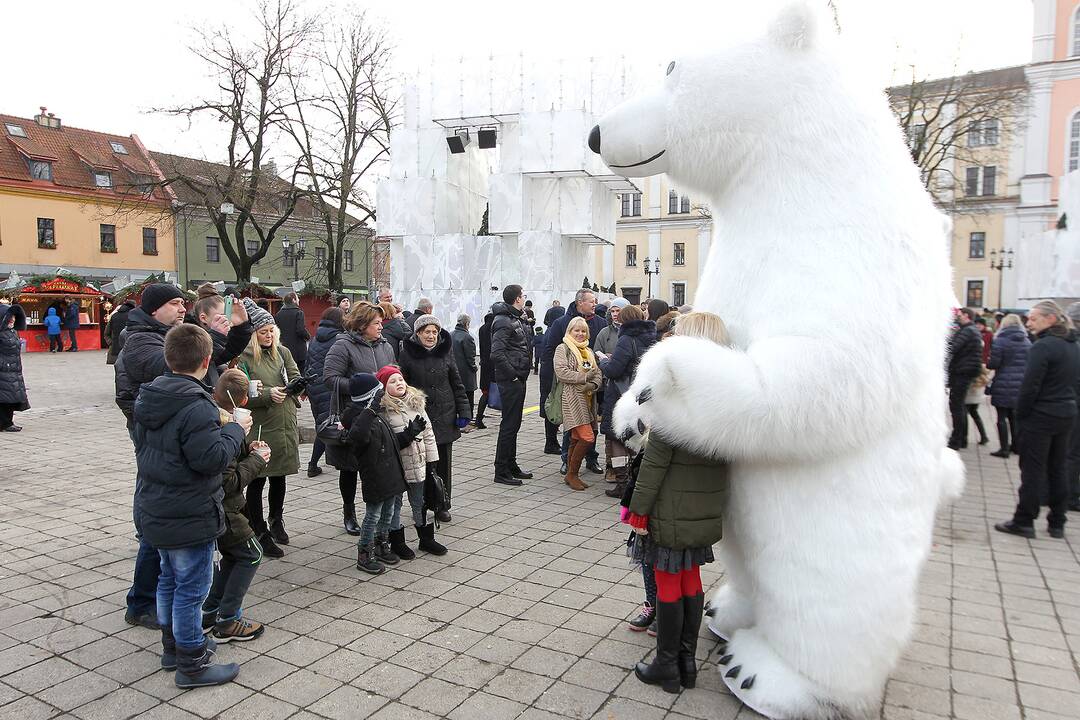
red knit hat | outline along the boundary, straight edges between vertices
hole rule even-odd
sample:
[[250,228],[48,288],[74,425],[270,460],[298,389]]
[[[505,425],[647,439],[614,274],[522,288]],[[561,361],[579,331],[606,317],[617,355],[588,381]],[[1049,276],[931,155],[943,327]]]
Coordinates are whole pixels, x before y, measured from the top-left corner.
[[401,369],[394,365],[387,365],[380,369],[375,375],[376,377],[383,386],[385,388],[390,378],[395,374],[401,374]]

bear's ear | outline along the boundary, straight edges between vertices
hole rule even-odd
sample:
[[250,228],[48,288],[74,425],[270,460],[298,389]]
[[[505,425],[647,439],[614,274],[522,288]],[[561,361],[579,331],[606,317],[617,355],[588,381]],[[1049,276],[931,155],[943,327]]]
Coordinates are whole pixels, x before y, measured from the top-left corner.
[[769,27],[769,37],[776,44],[784,49],[797,50],[808,50],[815,44],[818,30],[819,17],[817,11],[804,0],[789,3],[774,19]]

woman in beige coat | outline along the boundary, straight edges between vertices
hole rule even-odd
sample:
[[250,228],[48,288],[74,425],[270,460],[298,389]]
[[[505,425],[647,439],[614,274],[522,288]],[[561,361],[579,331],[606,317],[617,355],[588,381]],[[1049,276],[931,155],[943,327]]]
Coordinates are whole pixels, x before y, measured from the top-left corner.
[[597,415],[595,396],[602,382],[602,376],[589,345],[589,328],[583,317],[577,316],[570,321],[562,342],[555,351],[553,365],[555,377],[563,387],[562,401],[563,425],[570,432],[571,444],[568,453],[568,471],[563,481],[573,489],[580,491],[589,487],[579,478],[579,471],[585,455],[595,440]]

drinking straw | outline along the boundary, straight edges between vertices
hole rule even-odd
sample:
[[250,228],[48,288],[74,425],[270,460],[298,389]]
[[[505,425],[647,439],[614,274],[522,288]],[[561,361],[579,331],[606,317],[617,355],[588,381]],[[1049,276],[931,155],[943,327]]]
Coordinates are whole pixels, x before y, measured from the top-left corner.
[[235,408],[240,407],[236,402],[234,398],[231,396],[231,392],[227,389],[226,388],[226,393],[234,407]]
[[261,430],[262,426],[260,425],[258,429],[257,441],[260,442],[261,442]]

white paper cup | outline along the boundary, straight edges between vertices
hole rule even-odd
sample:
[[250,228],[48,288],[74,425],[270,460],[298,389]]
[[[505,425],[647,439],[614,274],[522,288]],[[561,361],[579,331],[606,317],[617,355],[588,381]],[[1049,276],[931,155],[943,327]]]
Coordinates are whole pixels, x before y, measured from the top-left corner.
[[248,387],[248,398],[254,398],[258,396],[258,380],[249,380]]
[[238,407],[233,409],[233,419],[239,424],[243,419],[251,417],[252,413],[249,409],[243,408]]

